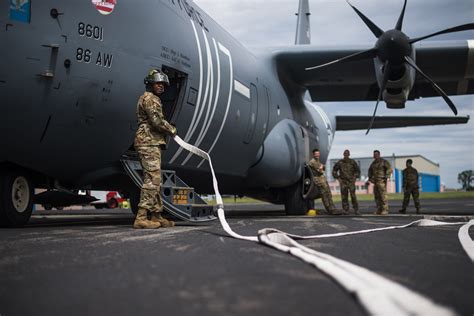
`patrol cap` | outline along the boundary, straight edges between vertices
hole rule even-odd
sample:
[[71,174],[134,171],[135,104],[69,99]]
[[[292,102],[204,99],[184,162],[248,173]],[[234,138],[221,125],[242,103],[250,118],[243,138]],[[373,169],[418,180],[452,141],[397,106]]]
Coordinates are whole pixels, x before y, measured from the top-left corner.
[[146,77],[145,76],[144,82],[147,86],[148,85],[156,83],[164,83],[169,86],[169,81],[168,77],[165,73],[158,69],[152,69],[152,71],[151,69]]

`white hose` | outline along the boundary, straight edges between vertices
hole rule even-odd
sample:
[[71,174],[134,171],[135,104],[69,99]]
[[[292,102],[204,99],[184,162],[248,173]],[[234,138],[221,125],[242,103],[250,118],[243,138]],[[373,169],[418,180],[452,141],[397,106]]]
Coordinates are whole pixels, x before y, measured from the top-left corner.
[[[329,255],[308,248],[298,243],[293,239],[310,239],[334,237],[396,229],[401,229],[416,226],[426,226],[457,225],[466,223],[449,223],[423,219],[405,225],[395,226],[341,233],[304,236],[289,234],[273,228],[266,228],[259,231],[257,236],[245,236],[238,234],[231,229],[225,217],[223,201],[218,189],[218,183],[213,168],[210,156],[202,150],[183,141],[178,135],[173,138],[183,148],[209,161],[213,179],[213,184],[218,208],[217,213],[222,227],[230,236],[239,239],[261,243],[290,254],[314,266],[331,277],[350,293],[354,295],[370,315],[454,315],[453,310],[437,304],[428,298],[377,274],[367,269]],[[472,220],[459,230],[459,239],[469,257],[474,261],[474,244],[469,235],[469,227],[474,225]]]

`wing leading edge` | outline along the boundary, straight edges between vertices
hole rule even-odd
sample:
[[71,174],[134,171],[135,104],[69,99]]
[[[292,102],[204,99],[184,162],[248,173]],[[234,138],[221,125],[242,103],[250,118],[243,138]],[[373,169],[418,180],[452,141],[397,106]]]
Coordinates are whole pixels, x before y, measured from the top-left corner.
[[[391,128],[401,127],[420,126],[442,125],[459,124],[464,124],[468,122],[470,118],[469,116],[446,117],[422,116],[415,117],[405,116],[377,116],[373,124],[372,129]],[[367,129],[367,127],[373,116],[346,116],[342,115],[340,116],[336,116],[336,131],[363,130]]]
[[[294,90],[295,86],[305,87],[309,92],[313,101],[376,101],[378,96],[378,88],[373,60],[366,60],[354,61],[344,64],[337,64],[324,68],[306,72],[305,68],[324,63],[362,51],[371,47],[323,48],[307,45],[309,46],[292,46],[274,51],[273,56],[281,82],[287,90]],[[416,61],[419,67],[428,75],[449,95],[474,94],[474,41],[444,41],[420,43],[416,45]],[[417,75],[414,86],[408,98],[412,100],[421,97],[439,96],[437,92],[422,78]]]

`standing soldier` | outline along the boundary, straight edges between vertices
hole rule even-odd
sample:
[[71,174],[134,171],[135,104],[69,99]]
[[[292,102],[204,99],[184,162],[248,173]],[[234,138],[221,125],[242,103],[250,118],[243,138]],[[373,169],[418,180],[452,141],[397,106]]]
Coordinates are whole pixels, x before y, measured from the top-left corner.
[[388,207],[386,191],[387,189],[387,180],[389,179],[392,172],[390,163],[386,160],[380,157],[380,150],[374,150],[373,155],[374,160],[370,166],[368,173],[369,181],[374,184],[374,198],[377,206],[377,210],[374,214],[381,215],[388,215]]
[[418,181],[418,173],[416,169],[412,167],[413,162],[411,158],[406,161],[406,167],[403,171],[403,183],[404,197],[402,209],[399,210],[399,212],[404,214],[406,213],[406,209],[409,203],[410,195],[412,195],[414,201],[417,214],[420,214],[419,190]]
[[313,180],[315,185],[320,191],[322,196],[321,198],[324,206],[327,212],[332,215],[339,215],[342,213],[336,210],[332,199],[332,195],[326,178],[324,174],[325,168],[324,164],[320,163],[320,153],[319,149],[313,149],[313,159],[310,160],[308,164],[312,171],[314,176]]
[[[160,70],[153,69],[148,74],[144,81],[146,86],[146,92],[139,98],[137,106],[138,128],[136,134],[134,145],[139,155],[143,170],[143,182],[138,210],[133,227],[137,229],[145,228],[150,229],[161,227],[169,227],[174,226],[174,222],[164,219],[161,215],[163,207],[160,193],[161,179],[161,150],[166,147],[166,135],[172,136],[176,135],[176,128],[166,121],[162,111],[162,104],[159,96],[164,92],[165,84],[169,85],[169,81],[167,75]],[[151,220],[148,220],[148,212],[151,212]]]
[[342,207],[345,215],[349,213],[349,208],[348,193],[350,192],[352,204],[354,211],[356,215],[360,215],[358,208],[358,204],[356,195],[355,191],[356,189],[355,185],[356,179],[360,177],[360,169],[358,165],[355,160],[349,158],[350,156],[350,151],[346,149],[343,154],[344,158],[340,160],[334,165],[332,174],[334,178],[339,180],[340,185],[340,189],[342,201]]

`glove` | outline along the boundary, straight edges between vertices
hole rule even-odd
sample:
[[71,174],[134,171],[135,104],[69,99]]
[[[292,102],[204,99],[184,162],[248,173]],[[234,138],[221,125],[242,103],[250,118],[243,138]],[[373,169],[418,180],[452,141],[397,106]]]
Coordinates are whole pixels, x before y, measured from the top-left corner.
[[173,125],[171,123],[172,129],[171,137],[172,136],[173,137],[177,135],[177,128]]

